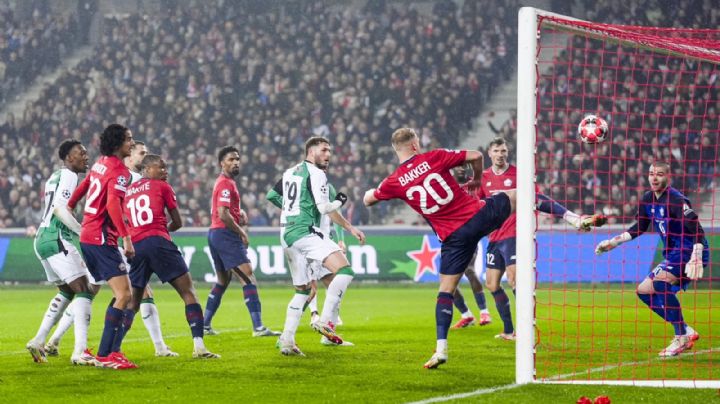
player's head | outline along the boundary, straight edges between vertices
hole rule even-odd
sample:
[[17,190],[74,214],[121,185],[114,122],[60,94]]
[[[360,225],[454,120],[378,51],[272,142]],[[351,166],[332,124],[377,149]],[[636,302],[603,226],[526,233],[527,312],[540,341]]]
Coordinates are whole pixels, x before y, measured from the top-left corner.
[[420,144],[418,134],[411,128],[401,128],[394,131],[392,135],[392,146],[398,155],[399,156],[412,155],[417,154],[420,150]]
[[147,149],[144,142],[139,141],[135,141],[133,145],[130,150],[130,155],[125,158],[124,162],[126,166],[136,172],[140,172],[142,169],[143,159],[148,153]]
[[58,149],[58,155],[68,169],[76,173],[82,173],[86,172],[89,166],[89,157],[86,149],[79,140],[69,139],[61,143]]
[[147,154],[142,160],[140,165],[143,173],[143,176],[150,179],[157,180],[167,181],[168,175],[166,162],[159,155],[151,154]]
[[500,169],[506,168],[508,157],[508,150],[507,143],[504,138],[498,137],[491,141],[488,147],[488,154],[491,159],[493,167]]
[[326,170],[328,168],[332,149],[328,140],[323,137],[310,137],[305,143],[306,160],[312,163],[322,170]]
[[233,146],[224,146],[218,153],[218,161],[223,172],[225,175],[235,178],[240,172],[240,159],[239,152],[237,148]]
[[111,124],[103,131],[100,137],[101,142],[100,147],[101,154],[105,156],[110,156],[115,155],[121,159],[130,155],[130,150],[133,144],[132,132],[125,126],[118,124]]
[[453,168],[453,173],[455,178],[458,183],[463,183],[468,181],[469,179],[469,173],[471,172],[468,168],[468,164],[462,164],[458,166]]
[[652,192],[663,192],[667,187],[669,182],[670,170],[670,165],[666,162],[661,161],[657,161],[652,163],[649,170],[648,178],[651,188]]

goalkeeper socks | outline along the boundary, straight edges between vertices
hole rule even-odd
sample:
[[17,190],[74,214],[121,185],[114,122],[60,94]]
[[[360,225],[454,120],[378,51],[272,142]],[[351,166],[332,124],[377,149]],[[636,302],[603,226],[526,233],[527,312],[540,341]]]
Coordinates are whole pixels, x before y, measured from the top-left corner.
[[135,311],[127,309],[123,311],[123,317],[120,328],[117,333],[112,346],[112,352],[120,352],[123,340],[129,331],[132,325],[134,319]]
[[675,331],[675,335],[686,335],[686,328],[681,309],[680,303],[671,284],[663,281],[653,281],[653,287],[664,307],[664,319],[673,325]]
[[294,341],[296,331],[298,327],[304,310],[303,309],[307,300],[310,291],[303,291],[297,290],[288,304],[286,312],[286,317],[283,332],[281,338],[286,341]]
[[550,198],[545,195],[538,193],[537,196],[537,210],[541,212],[550,214],[556,216],[562,217],[567,212],[566,208]]
[[474,293],[475,300],[478,306],[481,311],[486,310],[487,310],[486,298],[485,297],[484,292],[480,291],[482,292]]
[[243,286],[243,291],[245,303],[249,312],[252,322],[254,330],[262,329],[263,325],[261,315],[261,303],[258,294],[256,285],[252,284],[247,285]]
[[448,332],[452,321],[453,311],[453,294],[444,292],[439,292],[437,296],[436,309],[436,330],[437,340],[447,340]]
[[509,300],[503,288],[500,288],[492,293],[493,297],[495,301],[496,307],[504,325],[504,334],[512,334],[514,331]]
[[665,317],[665,313],[663,305],[664,304],[656,293],[654,294],[643,294],[637,293],[638,297],[642,301],[655,313],[659,316],[664,319]]
[[208,297],[205,310],[204,319],[204,327],[210,327],[213,317],[220,305],[223,295],[226,290],[226,286],[216,283],[213,287]]
[[185,311],[186,319],[190,327],[193,339],[198,338],[202,339],[204,334],[203,329],[204,324],[203,317],[202,309],[199,303],[195,303],[193,304],[189,304],[185,306]]
[[74,326],[75,340],[74,353],[80,355],[87,347],[87,337],[92,311],[91,304],[94,296],[89,293],[78,293],[73,303],[74,317]]
[[51,329],[58,321],[67,307],[68,307],[73,296],[62,291],[59,291],[51,300],[42,320],[39,328],[33,340],[40,344],[44,344],[47,337]]
[[98,349],[98,356],[105,357],[109,355],[112,351],[112,347],[118,333],[119,333],[124,315],[122,310],[109,306],[106,311],[105,323],[102,335]]
[[336,313],[340,304],[341,300],[353,278],[354,274],[349,265],[340,269],[335,275],[328,287],[321,316],[321,322],[327,323],[333,320],[334,313]]
[[155,347],[156,351],[160,350],[164,350],[166,346],[162,334],[158,310],[153,298],[142,299],[140,306],[140,312],[143,322],[149,333]]
[[469,309],[462,294],[460,293],[458,289],[457,288],[455,292],[453,295],[454,306],[458,309],[461,314],[468,313]]
[[59,345],[61,340],[64,335],[74,323],[74,308],[76,304],[76,299],[74,299],[65,310],[64,314],[60,319],[55,330],[49,340],[49,343],[56,345]]

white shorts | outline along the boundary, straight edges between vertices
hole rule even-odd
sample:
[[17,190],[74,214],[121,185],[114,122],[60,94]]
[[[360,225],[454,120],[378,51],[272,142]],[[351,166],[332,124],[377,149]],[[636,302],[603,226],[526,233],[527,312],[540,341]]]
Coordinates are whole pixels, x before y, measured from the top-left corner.
[[308,285],[313,280],[320,279],[330,273],[322,264],[326,258],[334,252],[343,250],[334,242],[326,237],[321,237],[316,234],[310,234],[294,242],[292,246],[285,249],[294,286]]
[[77,279],[83,276],[87,276],[91,284],[99,285],[90,274],[84,262],[80,253],[75,246],[71,243],[61,239],[65,252],[58,253],[43,260],[38,256],[46,273],[47,280],[57,285],[68,284]]

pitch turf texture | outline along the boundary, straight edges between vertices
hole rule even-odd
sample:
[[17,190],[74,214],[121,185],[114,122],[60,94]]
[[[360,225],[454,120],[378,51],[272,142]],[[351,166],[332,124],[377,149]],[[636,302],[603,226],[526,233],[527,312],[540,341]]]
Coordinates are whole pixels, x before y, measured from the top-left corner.
[[[71,366],[69,360],[73,340],[71,330],[62,342],[59,357],[51,357],[46,364],[34,364],[23,346],[35,333],[48,302],[55,292],[51,287],[0,287],[0,402],[68,402],[75,400],[90,402],[408,402],[469,393],[468,397],[452,399],[473,402],[508,403],[546,402],[571,403],[581,396],[609,395],[614,403],[645,402],[708,402],[720,399],[715,389],[682,389],[603,386],[569,386],[547,385],[514,386],[514,343],[492,338],[502,330],[496,314],[491,325],[450,331],[450,362],[432,372],[421,368],[434,349],[435,328],[434,324],[435,286],[381,286],[353,285],[342,305],[341,316],[346,325],[339,330],[355,347],[326,347],[319,344],[319,335],[308,327],[308,314],[303,319],[296,340],[308,357],[282,357],[275,348],[275,338],[251,338],[249,319],[240,288],[232,284],[213,323],[222,335],[206,337],[207,347],[223,356],[218,360],[191,360],[192,345],[181,302],[173,290],[157,286],[155,300],[159,308],[166,341],[181,358],[156,358],[146,330],[139,316],[123,346],[128,357],[139,365],[139,369],[124,371]],[[670,375],[673,365],[706,369],[704,373],[720,379],[718,352],[706,351],[720,347],[718,337],[710,337],[709,319],[717,332],[720,313],[706,309],[714,306],[709,293],[691,292],[682,297],[684,303],[696,298],[706,324],[698,328],[703,335],[694,350],[701,353],[663,361],[652,355],[629,353],[636,342],[649,352],[661,349],[669,340],[628,338],[636,319],[650,322],[651,312],[635,314],[633,288],[613,287],[601,289],[589,287],[573,294],[538,290],[538,300],[566,303],[552,307],[551,317],[570,319],[568,307],[581,306],[581,317],[596,321],[595,330],[611,339],[612,354],[601,348],[598,339],[580,342],[594,348],[556,353],[555,366],[564,374],[622,361],[637,361],[644,372]],[[286,287],[266,286],[260,289],[265,323],[275,329],[281,329],[290,292]],[[103,290],[95,301],[89,340],[91,347],[98,344],[109,291]],[[541,320],[541,346],[557,349],[559,324],[548,328]],[[598,310],[591,307],[594,298],[596,304],[610,303],[618,308]],[[618,319],[621,311],[630,326],[619,322],[601,323],[605,318]],[[210,286],[200,283],[199,292],[203,304]],[[651,324],[656,336],[668,332],[657,322]],[[575,326],[566,322],[566,332],[578,336]],[[588,366],[569,364],[580,356]],[[549,354],[539,354],[539,361],[549,361]],[[604,377],[619,377],[616,369]],[[604,372],[593,372],[591,378],[600,377]]]

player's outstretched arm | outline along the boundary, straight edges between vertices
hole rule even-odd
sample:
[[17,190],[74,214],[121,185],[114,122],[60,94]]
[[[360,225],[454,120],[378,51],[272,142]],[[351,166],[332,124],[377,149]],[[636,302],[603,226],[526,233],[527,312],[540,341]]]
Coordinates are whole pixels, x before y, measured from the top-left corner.
[[595,254],[599,255],[605,252],[607,252],[615,248],[621,244],[628,241],[632,240],[631,234],[627,232],[623,232],[623,233],[610,239],[601,241],[595,248]]
[[336,210],[328,214],[332,221],[340,226],[352,234],[361,244],[365,244],[365,236],[363,232],[352,225],[340,212]]
[[175,208],[168,211],[172,221],[167,224],[167,229],[169,232],[173,232],[183,227],[183,223],[182,218],[177,208]]
[[373,205],[379,202],[379,200],[374,196],[375,188],[372,188],[365,192],[363,199],[363,203],[368,207]]

